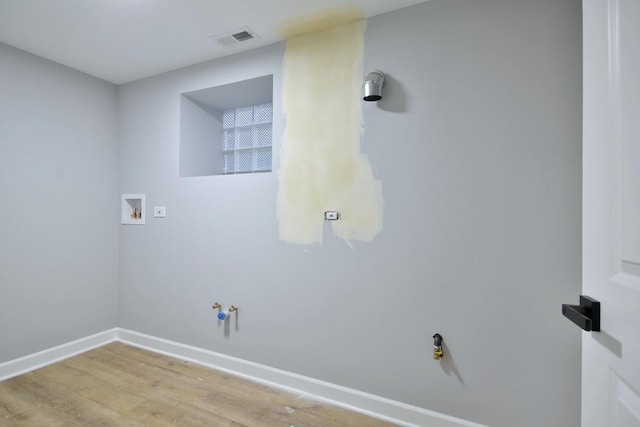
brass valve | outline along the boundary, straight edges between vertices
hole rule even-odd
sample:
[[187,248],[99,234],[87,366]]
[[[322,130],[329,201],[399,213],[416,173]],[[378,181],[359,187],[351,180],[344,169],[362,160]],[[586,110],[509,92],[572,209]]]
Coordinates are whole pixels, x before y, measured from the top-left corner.
[[444,355],[443,351],[441,347],[434,347],[434,353],[433,358],[436,360],[440,360]]
[[238,308],[233,305],[231,305],[230,309],[229,307],[229,312],[234,312],[238,310]]
[[442,347],[442,336],[437,333],[433,336],[434,340],[434,349],[433,358],[436,360],[440,360],[444,355]]
[[212,309],[220,309],[222,307],[220,303],[216,302],[215,302],[212,307]]

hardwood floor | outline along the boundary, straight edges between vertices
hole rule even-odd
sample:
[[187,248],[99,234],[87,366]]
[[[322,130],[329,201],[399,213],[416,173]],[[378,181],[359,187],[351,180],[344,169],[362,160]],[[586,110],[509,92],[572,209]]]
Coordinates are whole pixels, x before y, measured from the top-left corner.
[[0,383],[0,426],[208,426],[243,426],[330,427],[337,426],[372,427],[392,426],[392,424],[268,387],[204,367],[119,343],[112,343],[74,357]]

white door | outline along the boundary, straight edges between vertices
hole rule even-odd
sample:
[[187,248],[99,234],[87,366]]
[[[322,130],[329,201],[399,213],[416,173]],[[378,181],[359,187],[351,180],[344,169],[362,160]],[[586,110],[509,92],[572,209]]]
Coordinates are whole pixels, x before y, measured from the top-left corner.
[[582,427],[640,427],[640,0],[583,0],[583,79],[583,293],[601,302],[601,332],[583,332],[582,401]]

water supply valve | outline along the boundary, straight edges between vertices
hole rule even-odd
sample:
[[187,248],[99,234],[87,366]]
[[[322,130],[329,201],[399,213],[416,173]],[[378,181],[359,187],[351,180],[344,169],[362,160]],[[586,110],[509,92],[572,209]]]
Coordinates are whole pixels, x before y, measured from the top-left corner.
[[229,309],[227,310],[222,310],[222,306],[220,303],[216,302],[212,305],[212,309],[218,309],[220,313],[216,314],[218,319],[223,321],[227,319],[231,314],[231,313],[236,312],[238,311],[238,307],[231,305]]
[[442,336],[438,333],[437,333],[433,336],[434,340],[434,351],[433,358],[436,360],[440,360],[444,355],[442,348],[442,340],[443,340]]

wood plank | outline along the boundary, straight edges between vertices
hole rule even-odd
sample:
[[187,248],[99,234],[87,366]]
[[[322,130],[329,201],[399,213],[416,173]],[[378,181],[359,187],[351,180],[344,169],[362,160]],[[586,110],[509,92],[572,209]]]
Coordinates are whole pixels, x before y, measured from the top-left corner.
[[327,427],[387,427],[393,424],[269,387],[195,364],[119,343],[112,343],[32,372],[0,383],[0,425],[7,426],[161,426],[278,427],[282,426]]

